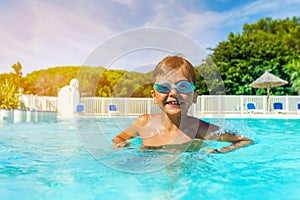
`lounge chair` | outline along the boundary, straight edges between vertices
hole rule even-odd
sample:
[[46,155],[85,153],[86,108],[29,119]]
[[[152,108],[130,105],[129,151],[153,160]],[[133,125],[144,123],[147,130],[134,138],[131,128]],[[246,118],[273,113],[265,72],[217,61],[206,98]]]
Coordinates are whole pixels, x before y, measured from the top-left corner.
[[108,109],[108,115],[110,116],[114,114],[119,114],[120,113],[117,109],[117,105],[115,104],[109,104]]
[[283,109],[283,103],[281,102],[275,102],[273,103],[274,113],[277,114],[282,114],[286,112],[287,111]]
[[84,112],[85,111],[85,107],[84,104],[77,104],[76,108],[76,112],[79,113]]
[[300,114],[300,102],[298,102],[297,105],[297,114]]
[[259,110],[256,108],[256,104],[253,102],[248,102],[247,105],[247,109],[248,113],[253,114],[259,113],[263,113],[263,110]]

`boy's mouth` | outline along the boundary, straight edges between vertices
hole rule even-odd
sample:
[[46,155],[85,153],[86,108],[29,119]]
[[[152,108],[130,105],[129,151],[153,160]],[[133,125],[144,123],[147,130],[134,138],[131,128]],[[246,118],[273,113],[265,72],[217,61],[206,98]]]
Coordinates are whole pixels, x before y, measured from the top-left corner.
[[184,102],[176,101],[169,101],[165,102],[165,104],[172,105],[180,105],[184,104]]

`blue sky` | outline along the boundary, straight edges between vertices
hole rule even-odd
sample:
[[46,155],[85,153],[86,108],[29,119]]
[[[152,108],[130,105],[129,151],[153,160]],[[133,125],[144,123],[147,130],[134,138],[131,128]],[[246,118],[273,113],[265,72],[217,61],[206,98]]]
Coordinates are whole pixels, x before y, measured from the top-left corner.
[[[268,17],[279,19],[295,16],[299,16],[300,4],[299,0],[199,0],[110,0],[21,0],[0,0],[0,73],[13,71],[11,67],[16,61],[21,63],[25,74],[37,70],[56,66],[77,65],[84,64],[88,56],[102,43],[125,31],[146,27],[159,27],[177,31],[191,38],[204,48],[217,46],[219,42],[226,39],[229,32],[241,32],[244,23],[255,23],[258,19]],[[133,66],[119,64],[116,68],[124,68],[128,70],[134,70]],[[156,62],[158,58],[154,57],[152,62]],[[134,65],[134,58],[129,59]]]

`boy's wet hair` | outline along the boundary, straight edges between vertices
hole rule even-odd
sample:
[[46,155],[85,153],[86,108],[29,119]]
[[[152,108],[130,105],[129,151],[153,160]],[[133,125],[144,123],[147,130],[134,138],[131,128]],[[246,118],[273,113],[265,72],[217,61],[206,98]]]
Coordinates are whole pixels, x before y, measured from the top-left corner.
[[152,81],[154,84],[158,76],[166,75],[167,74],[176,71],[180,71],[188,80],[194,84],[196,84],[196,77],[195,73],[194,68],[190,62],[184,58],[180,56],[167,56],[157,64],[155,68],[153,74]]

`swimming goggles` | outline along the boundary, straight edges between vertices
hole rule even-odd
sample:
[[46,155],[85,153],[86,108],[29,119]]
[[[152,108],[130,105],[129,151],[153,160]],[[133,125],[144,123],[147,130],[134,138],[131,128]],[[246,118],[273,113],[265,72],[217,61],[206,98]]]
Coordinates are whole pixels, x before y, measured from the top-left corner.
[[167,81],[162,82],[156,83],[155,83],[153,87],[156,90],[162,93],[167,93],[171,91],[171,89],[175,88],[179,91],[178,92],[184,93],[188,93],[194,91],[196,88],[197,87],[193,84],[187,81],[181,81],[175,85],[174,85]]

